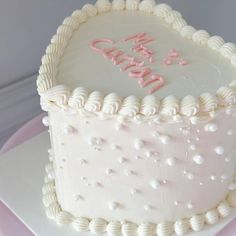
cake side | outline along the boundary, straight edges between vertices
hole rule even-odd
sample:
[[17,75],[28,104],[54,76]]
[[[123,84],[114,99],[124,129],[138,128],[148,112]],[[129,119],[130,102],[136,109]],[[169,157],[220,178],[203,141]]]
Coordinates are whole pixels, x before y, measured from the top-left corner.
[[92,218],[100,218],[119,221],[128,220],[140,224],[144,222],[158,223],[166,221],[174,221],[204,212],[218,205],[227,195],[230,189],[234,188],[233,179],[235,168],[235,151],[234,144],[236,140],[234,126],[236,118],[223,110],[214,118],[207,118],[197,124],[191,124],[188,118],[174,123],[162,121],[148,121],[130,120],[115,116],[108,118],[102,118],[89,113],[84,113],[69,115],[64,112],[56,112],[50,113],[50,124],[54,154],[54,164],[56,187],[59,202],[63,210],[70,212],[76,217],[81,216]]

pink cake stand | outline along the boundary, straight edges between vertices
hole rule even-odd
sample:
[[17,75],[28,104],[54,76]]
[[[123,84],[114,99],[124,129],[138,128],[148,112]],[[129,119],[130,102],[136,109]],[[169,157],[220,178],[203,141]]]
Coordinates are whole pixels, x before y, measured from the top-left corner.
[[[14,215],[0,200],[0,236],[17,236],[15,235],[24,236],[33,236],[33,233]],[[29,139],[40,133],[45,130],[45,127],[43,126],[41,121],[43,116],[45,116],[44,112],[27,123],[22,127],[14,134],[10,138],[5,144],[0,151],[0,155],[1,154],[11,149]],[[216,235],[218,236],[236,236],[236,218],[224,228],[221,232]]]

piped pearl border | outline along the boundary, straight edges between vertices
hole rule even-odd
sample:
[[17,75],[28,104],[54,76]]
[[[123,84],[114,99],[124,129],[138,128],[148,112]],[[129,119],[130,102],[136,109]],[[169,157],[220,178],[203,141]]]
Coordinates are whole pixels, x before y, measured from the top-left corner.
[[[108,235],[115,236],[121,234],[125,236],[135,235],[146,236],[156,235],[159,236],[169,236],[174,233],[177,235],[183,235],[191,231],[200,231],[207,225],[212,225],[217,223],[222,218],[224,218],[230,215],[232,208],[236,206],[236,190],[230,191],[226,199],[219,203],[217,207],[209,210],[202,214],[194,215],[190,218],[180,219],[173,222],[162,222],[157,224],[149,223],[136,224],[128,221],[109,221],[101,218],[91,219],[83,217],[75,217],[68,212],[62,210],[58,202],[55,187],[53,164],[52,162],[45,167],[47,175],[44,180],[44,184],[42,189],[43,197],[43,203],[45,207],[46,214],[49,218],[55,220],[60,225],[72,225],[74,229],[80,232],[90,231],[93,233],[98,234],[106,232]],[[234,180],[236,182],[236,176]]]
[[180,115],[183,116],[200,116],[204,113],[209,113],[214,111],[223,107],[231,107],[236,105],[236,79],[228,86],[222,87],[217,90],[216,94],[205,93],[197,98],[193,96],[189,95],[179,100],[173,96],[169,96],[159,100],[155,95],[150,95],[140,98],[134,96],[130,96],[123,98],[117,94],[113,93],[105,95],[98,91],[89,92],[86,88],[80,87],[72,91],[65,85],[58,85],[56,82],[57,68],[61,58],[74,32],[85,22],[90,18],[99,14],[103,14],[112,10],[137,10],[146,12],[155,15],[168,24],[183,37],[196,43],[210,48],[216,51],[228,60],[232,65],[236,67],[236,46],[232,43],[225,43],[221,37],[217,36],[212,37],[204,30],[197,30],[187,24],[180,13],[174,10],[167,4],[156,4],[154,0],[144,0],[140,3],[139,0],[113,0],[112,3],[107,0],[98,0],[95,5],[87,4],[80,10],[74,11],[71,16],[67,17],[59,27],[56,34],[51,38],[51,44],[46,48],[46,53],[42,58],[42,64],[39,70],[39,75],[37,81],[38,92],[41,98],[41,105],[43,109],[47,111],[52,110],[85,110],[91,112],[101,112],[112,115],[116,114],[133,117],[137,115],[148,116],[153,116],[159,114],[164,114],[170,116]]

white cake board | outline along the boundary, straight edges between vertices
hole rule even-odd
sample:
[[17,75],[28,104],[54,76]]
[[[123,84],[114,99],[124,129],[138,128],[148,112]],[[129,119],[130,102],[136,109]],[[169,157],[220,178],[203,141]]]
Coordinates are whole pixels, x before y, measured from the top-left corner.
[[[68,226],[59,227],[55,222],[48,219],[45,214],[42,202],[42,195],[41,190],[45,173],[45,166],[48,162],[48,155],[47,151],[50,147],[49,136],[47,132],[43,132],[43,133],[35,137],[12,150],[7,153],[0,156],[0,199],[35,235],[44,236],[72,236],[76,235],[85,236],[91,236],[90,233],[77,233],[72,227]],[[187,235],[189,236],[215,236],[228,222],[232,220],[233,216],[225,220],[214,226],[199,233],[193,233]]]

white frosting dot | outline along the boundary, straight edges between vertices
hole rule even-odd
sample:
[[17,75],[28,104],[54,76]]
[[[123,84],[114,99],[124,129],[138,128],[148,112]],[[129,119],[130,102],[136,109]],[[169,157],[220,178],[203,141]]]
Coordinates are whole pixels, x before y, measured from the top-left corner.
[[91,147],[92,146],[96,144],[96,138],[94,137],[89,137],[88,139],[88,143]]
[[155,156],[155,152],[151,151],[146,151],[146,157],[150,158],[151,157]]
[[139,140],[135,140],[134,143],[134,147],[136,150],[140,150],[144,147],[145,143],[143,140],[137,139]]
[[166,163],[168,166],[172,166],[176,165],[177,159],[175,157],[171,157],[167,159],[166,162]]
[[231,183],[228,188],[230,188],[228,189],[232,191],[236,190],[236,184],[235,183]]
[[161,135],[160,137],[159,135],[159,140],[160,138],[161,143],[165,144],[169,144],[169,143],[171,139],[168,135]]
[[74,133],[75,131],[75,130],[72,126],[68,125],[67,124],[64,128],[64,133],[68,135],[70,135]]
[[210,178],[213,182],[214,181],[216,180],[216,176],[215,175],[211,175]]
[[103,139],[99,137],[89,137],[88,142],[88,144],[92,146],[96,145],[100,145],[98,146],[102,145],[103,141]]
[[77,201],[82,200],[84,200],[83,196],[78,194],[78,195],[75,196],[75,200]]
[[82,176],[81,179],[82,181],[86,181],[88,179],[86,177]]
[[113,150],[117,150],[121,148],[119,146],[115,144],[111,144],[111,149]]
[[109,209],[113,211],[117,209],[119,206],[120,205],[116,202],[112,201],[113,202],[109,202],[108,205]]
[[178,201],[174,201],[174,205],[177,206],[180,204]]
[[186,173],[186,175],[187,179],[192,180],[194,179],[194,175],[191,173]]
[[46,116],[42,118],[42,122],[44,126],[49,126],[49,118],[50,117]]
[[152,181],[151,179],[150,185],[153,189],[157,189],[161,186],[161,182],[159,180],[155,179],[153,179]]
[[140,192],[139,191],[139,190],[135,188],[131,188],[130,191],[131,194],[134,195]]
[[103,139],[101,138],[96,138],[95,142],[97,146],[98,145],[102,145],[103,141]]
[[228,179],[228,175],[224,174],[222,175],[221,176],[222,181],[223,180],[227,180]]
[[123,157],[120,157],[118,160],[120,164],[121,162],[121,164],[127,161],[127,159]]
[[144,210],[147,211],[151,210],[153,208],[149,205],[147,204],[145,205],[144,206]]
[[92,187],[102,187],[103,185],[99,182],[95,181],[92,185],[94,186]]
[[51,180],[55,179],[55,174],[53,170],[50,170],[48,173],[48,178]]
[[193,160],[196,164],[201,165],[203,164],[205,160],[204,161],[204,157],[198,154],[194,156],[193,159]]
[[115,125],[115,130],[118,131],[122,130],[124,128],[123,124],[119,123]]
[[88,160],[83,159],[80,159],[80,163],[81,165],[89,163],[86,161]]
[[234,132],[233,131],[233,130],[228,130],[227,133],[227,135],[231,136],[231,134],[232,136]]
[[193,209],[193,204],[192,203],[188,203],[187,206],[188,209]]
[[135,172],[131,170],[124,170],[124,174],[127,176],[135,175]]
[[216,146],[214,150],[217,155],[223,155],[225,151],[223,147],[221,146],[217,146],[217,148]]
[[154,131],[152,134],[153,137],[159,137],[160,135],[158,131]]
[[231,159],[230,157],[226,157],[225,160],[226,163],[228,163],[232,160]]
[[109,169],[105,169],[107,170],[105,171],[107,175],[113,174],[114,172],[112,169],[108,168]]
[[195,149],[196,151],[196,145],[193,144],[189,146],[189,149],[194,151]]
[[211,123],[207,124],[204,128],[206,132],[216,132],[218,129],[218,125],[215,123]]

